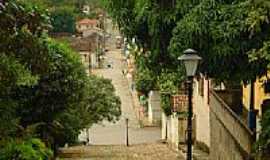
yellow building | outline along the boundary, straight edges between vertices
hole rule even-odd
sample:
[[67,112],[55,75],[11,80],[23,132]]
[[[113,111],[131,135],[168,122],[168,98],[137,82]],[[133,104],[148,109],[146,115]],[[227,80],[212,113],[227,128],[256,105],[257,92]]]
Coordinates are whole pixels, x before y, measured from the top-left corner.
[[[267,81],[266,77],[262,77],[262,78],[256,80],[256,81],[254,85],[254,109],[259,111],[257,116],[261,117],[263,112],[264,112],[265,107],[270,107],[270,81]],[[250,84],[246,86],[243,86],[243,104],[246,109],[249,110],[250,102],[250,96],[251,86]]]

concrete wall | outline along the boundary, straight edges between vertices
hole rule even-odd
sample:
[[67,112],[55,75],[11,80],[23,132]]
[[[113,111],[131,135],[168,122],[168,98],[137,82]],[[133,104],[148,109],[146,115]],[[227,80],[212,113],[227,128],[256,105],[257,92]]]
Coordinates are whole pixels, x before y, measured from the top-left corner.
[[210,156],[210,160],[249,160],[253,142],[251,132],[248,128],[237,116],[230,108],[214,91],[210,91],[210,129],[211,127],[210,135],[211,139]]
[[162,140],[166,140],[167,138],[167,118],[164,112],[162,112],[162,116],[161,127],[161,138]]
[[163,112],[162,114],[162,127],[161,131],[162,139],[168,142],[172,147],[174,149],[178,150],[178,146],[180,141],[180,139],[185,139],[183,134],[181,138],[181,136],[179,130],[179,124],[180,124],[177,116],[176,115],[166,116]]
[[[193,141],[197,142],[205,145],[202,147],[210,147],[210,117],[209,96],[209,92],[210,80],[207,80],[203,77],[201,82],[195,79],[194,81],[193,104],[194,117],[193,118]],[[162,135],[162,139],[166,139],[169,144],[171,144],[174,149],[178,149],[179,142],[180,143],[185,143],[186,139],[187,122],[186,118],[180,115],[180,116],[173,115],[168,117],[163,113],[162,116],[162,129],[161,131]],[[202,89],[200,85],[204,85]],[[166,137],[166,132],[167,134],[167,140]],[[202,90],[203,94],[201,92]],[[167,128],[167,133],[166,131]]]
[[[187,142],[186,141],[187,119],[182,115],[176,115],[175,113],[169,116],[166,116],[163,112],[162,115],[162,120],[161,133],[162,139],[168,143],[173,149],[178,150],[179,148],[179,144],[183,144]],[[195,127],[196,129],[196,124],[195,119],[197,118],[194,118],[193,121],[193,141],[195,140],[196,134]]]
[[179,141],[179,130],[178,130],[179,128],[178,117],[174,115],[173,115],[171,116],[170,117],[170,121],[169,121],[171,124],[170,132],[172,133],[171,136],[171,143],[174,148],[178,149]]
[[[195,79],[194,84],[193,101],[194,105],[193,109],[194,111],[194,116],[196,116],[196,140],[197,142],[205,144],[209,149],[210,145],[210,117],[209,98],[209,92],[210,80],[206,80],[205,78],[202,78],[200,83],[197,79],[196,81]],[[198,86],[203,85],[203,90],[200,91],[201,88]]]
[[159,91],[150,91],[149,95],[148,104],[148,123],[151,125],[160,125],[161,123],[161,119],[162,111],[160,103],[160,95]]

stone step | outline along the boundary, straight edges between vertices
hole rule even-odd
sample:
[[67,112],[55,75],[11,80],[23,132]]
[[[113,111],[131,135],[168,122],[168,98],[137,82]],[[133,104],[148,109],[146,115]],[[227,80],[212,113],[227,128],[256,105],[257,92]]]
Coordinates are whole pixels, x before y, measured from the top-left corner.
[[[194,147],[192,152],[192,156],[194,160],[209,160],[209,153],[207,153],[203,151],[196,147]],[[179,148],[180,151],[184,154],[186,154],[186,145],[180,145]]]
[[146,143],[134,145],[131,145],[128,147],[124,145],[103,145],[77,146],[66,148],[64,148],[60,149],[58,158],[62,160],[184,160],[184,157],[181,156],[179,152],[175,152],[170,149],[166,144],[157,142],[158,143]]

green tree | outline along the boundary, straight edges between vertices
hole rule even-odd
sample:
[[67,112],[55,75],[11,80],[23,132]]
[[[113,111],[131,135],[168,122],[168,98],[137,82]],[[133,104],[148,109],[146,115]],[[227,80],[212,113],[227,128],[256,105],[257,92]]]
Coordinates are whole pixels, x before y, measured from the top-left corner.
[[139,68],[141,69],[137,71],[135,77],[136,88],[137,90],[145,95],[148,95],[149,91],[152,91],[150,90],[154,89],[155,85],[155,78],[152,72],[148,69]]
[[39,139],[31,138],[33,139],[19,140],[12,140],[7,143],[3,150],[0,150],[0,160],[9,160],[13,159],[20,160],[34,160],[32,159],[41,160],[46,160],[52,157],[53,154],[52,153],[48,148],[47,149],[44,143],[42,143]]
[[[142,0],[123,1],[121,0],[103,0],[103,4],[113,19],[118,25],[120,27],[120,31],[129,39],[134,38],[136,39],[136,45],[144,51],[139,53],[134,53],[136,61],[136,84],[137,90],[141,91],[145,94],[153,89],[165,90],[161,87],[168,84],[167,81],[156,81],[159,79],[166,79],[166,75],[162,73],[165,70],[170,70],[171,73],[175,73],[179,72],[181,67],[177,59],[174,55],[169,53],[168,48],[172,34],[173,29],[176,25],[176,21],[178,16],[174,0],[165,1],[165,0],[160,1]],[[176,89],[182,80],[180,77],[178,80],[172,83]]]
[[52,23],[53,28],[52,32],[62,32],[75,33],[76,29],[76,21],[75,17],[74,8],[68,7],[59,7],[53,11],[51,11]]
[[120,109],[121,103],[119,97],[115,96],[115,90],[110,80],[105,79],[94,76],[90,76],[85,82],[84,97],[79,103],[75,104],[69,108],[64,112],[57,117],[56,121],[60,124],[53,132],[55,140],[57,144],[62,146],[66,143],[73,143],[77,141],[78,135],[82,129],[87,127],[91,127],[92,124],[97,123],[101,121],[106,120],[115,122],[121,114],[121,107]]
[[[263,41],[268,38],[261,34],[256,34],[252,31],[249,18],[254,6],[254,4],[250,1],[217,1],[205,0],[189,6],[191,6],[190,11],[183,14],[181,19],[178,20],[177,26],[174,30],[174,35],[171,41],[170,49],[172,54],[178,56],[187,48],[193,48],[199,51],[203,59],[200,69],[201,72],[207,74],[208,76],[222,81],[248,82],[257,77],[265,74],[267,70],[266,66],[270,62],[262,59],[251,62],[249,58],[249,52],[255,48],[259,48],[263,45]],[[185,8],[186,6],[180,5],[179,8]],[[263,31],[267,34],[267,30]],[[262,27],[266,24],[262,24]]]
[[[154,72],[155,76],[160,79],[159,86],[162,90],[166,89],[173,90],[176,86],[173,79],[167,81],[165,77],[170,75],[162,73],[162,70],[168,70],[172,73],[179,73],[183,75],[181,67],[176,60],[187,48],[192,48],[198,51],[203,60],[199,68],[200,72],[211,78],[228,83],[236,83],[240,84],[252,82],[258,77],[266,75],[270,65],[270,58],[269,54],[270,48],[270,44],[269,37],[270,29],[269,18],[270,4],[269,0],[221,0],[217,1],[213,0],[176,0],[168,1],[162,0],[158,1],[154,0],[133,0],[128,2],[120,0],[103,0],[105,5],[112,18],[117,22],[123,34],[128,37],[137,39],[137,45],[146,50],[136,60],[139,67],[142,66]],[[269,135],[269,133],[266,126],[262,131],[262,135]],[[269,141],[268,136],[261,136],[267,138],[263,141]],[[166,97],[164,101],[169,100]]]
[[[3,157],[11,155],[15,152],[28,158],[23,159],[48,159],[46,158],[37,158],[39,154],[38,149],[28,142],[28,138],[36,137],[42,139],[45,144],[55,150],[65,143],[70,143],[75,142],[80,130],[104,119],[113,121],[117,119],[121,113],[120,110],[120,99],[114,94],[114,89],[110,81],[92,76],[88,77],[85,72],[85,69],[80,59],[79,54],[74,52],[66,45],[49,38],[46,33],[50,26],[48,14],[42,7],[36,6],[27,1],[8,0],[4,5],[0,5],[0,23],[6,26],[0,28],[0,108],[0,118],[1,122],[0,129],[0,152],[4,153]],[[8,148],[11,140],[16,141]]]
[[172,102],[171,104],[172,98],[171,100],[172,95],[174,95],[178,93],[179,89],[183,89],[181,87],[181,83],[178,83],[184,80],[184,75],[182,74],[183,72],[182,70],[178,70],[176,73],[175,70],[173,70],[163,69],[157,81],[160,90],[161,96],[161,106],[163,110],[166,115],[171,115],[172,113]]
[[262,127],[260,135],[258,140],[256,144],[256,150],[258,154],[259,155],[264,159],[266,160],[269,157],[270,153],[270,145],[269,141],[270,137],[270,131],[269,133],[270,128],[269,124],[270,120],[270,111],[268,108],[267,110],[264,114],[261,121],[261,127]]
[[[1,123],[0,141],[6,137],[12,135],[16,135],[16,130],[18,123],[19,117],[16,117],[15,112],[18,106],[18,101],[12,99],[10,95],[12,94],[12,90],[17,87],[27,86],[31,86],[37,83],[38,77],[36,73],[34,68],[39,68],[39,65],[41,65],[41,58],[46,60],[46,56],[44,56],[43,52],[36,51],[42,47],[37,47],[37,37],[41,36],[43,30],[48,28],[48,19],[49,19],[46,15],[45,11],[28,4],[22,3],[11,0],[1,6],[0,19],[0,23],[6,27],[0,27],[0,51],[1,55],[0,72],[1,77],[0,86],[1,87],[0,94],[0,119],[4,122],[8,123]],[[33,67],[31,71],[30,66]],[[33,54],[34,51],[37,54]]]

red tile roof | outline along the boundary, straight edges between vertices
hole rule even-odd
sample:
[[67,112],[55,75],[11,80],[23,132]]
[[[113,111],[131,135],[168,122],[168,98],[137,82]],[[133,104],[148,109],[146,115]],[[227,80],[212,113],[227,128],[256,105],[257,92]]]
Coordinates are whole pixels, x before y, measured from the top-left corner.
[[97,20],[95,19],[90,19],[84,18],[86,19],[83,19],[77,22],[77,24],[82,25],[88,25],[88,24],[92,25],[96,25],[97,24]]

